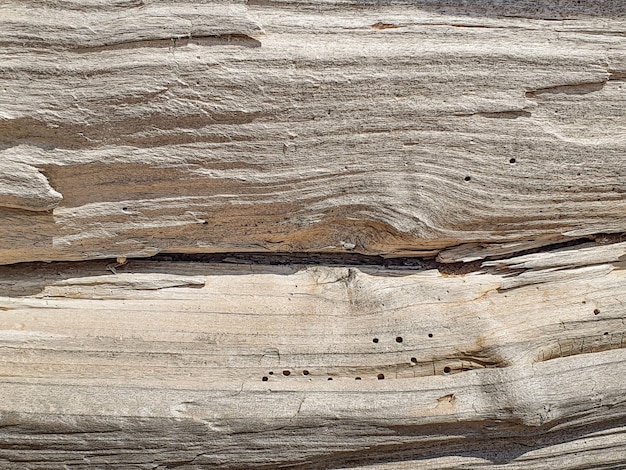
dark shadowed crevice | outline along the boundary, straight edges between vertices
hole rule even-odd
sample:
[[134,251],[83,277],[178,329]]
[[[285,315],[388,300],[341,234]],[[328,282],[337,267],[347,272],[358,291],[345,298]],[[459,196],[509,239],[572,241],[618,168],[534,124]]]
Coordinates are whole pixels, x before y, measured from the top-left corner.
[[114,50],[119,50],[141,48],[147,47],[152,48],[172,48],[183,47],[192,44],[200,46],[237,46],[249,48],[257,48],[262,46],[260,41],[244,34],[225,34],[221,35],[210,35],[175,38],[150,39],[133,41],[128,41],[108,44],[89,47],[89,46],[72,49],[73,52],[82,53],[89,53]]

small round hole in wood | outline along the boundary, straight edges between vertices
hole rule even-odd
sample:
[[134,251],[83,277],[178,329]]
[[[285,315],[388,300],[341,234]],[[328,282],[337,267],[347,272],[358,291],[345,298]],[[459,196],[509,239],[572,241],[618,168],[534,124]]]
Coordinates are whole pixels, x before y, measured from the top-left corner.
[[467,176],[463,179],[467,182],[469,182],[471,179],[471,177],[469,176]]
[[403,338],[400,336],[399,336],[395,338],[395,340],[397,343],[401,343],[403,342]]
[[283,370],[283,372],[282,372],[284,376],[288,376],[292,373],[288,370]]
[[596,308],[597,309],[594,309],[593,313],[595,314],[593,315],[597,315],[600,314],[600,310]]
[[451,368],[449,366],[445,366],[447,367],[444,367],[443,371],[446,375],[447,374],[451,372]]
[[269,380],[267,376],[263,376],[265,377],[262,377],[262,381],[266,382],[267,381]]
[[310,374],[308,370],[303,370],[303,375],[308,376]]
[[379,339],[377,338],[373,338],[373,343],[378,343],[379,341]]
[[385,374],[380,373],[377,375],[377,379],[379,380],[383,380],[385,378],[384,375]]

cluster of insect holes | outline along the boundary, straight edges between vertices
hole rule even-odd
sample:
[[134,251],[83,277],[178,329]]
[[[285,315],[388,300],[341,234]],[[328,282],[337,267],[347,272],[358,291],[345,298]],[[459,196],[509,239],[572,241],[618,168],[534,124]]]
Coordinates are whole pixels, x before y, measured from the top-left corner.
[[[510,158],[509,163],[511,164],[515,164],[517,162],[516,158]],[[472,179],[470,175],[464,177],[464,181],[468,182]]]
[[[443,369],[444,374],[448,374],[451,372],[451,368],[449,366],[445,366]],[[283,376],[290,376],[292,371],[288,370],[283,370],[282,372]],[[395,341],[398,343],[402,343],[404,339],[400,336],[396,336]],[[376,376],[379,381],[385,379],[384,374],[380,373]],[[600,314],[600,310],[596,307],[593,311],[593,314],[597,316]],[[410,360],[412,364],[417,364],[417,358],[411,356]],[[308,370],[303,370],[302,373],[305,377],[311,374]],[[377,338],[373,338],[373,343],[378,344],[380,340]],[[268,381],[270,377],[263,376],[261,381]],[[429,338],[433,338],[434,334],[430,333],[428,335]],[[267,375],[274,375],[274,371],[270,371]],[[610,332],[604,332],[604,336],[608,336]],[[334,379],[329,376],[327,380],[331,381]],[[355,377],[355,380],[361,380],[361,377]],[[585,304],[586,300],[581,303]]]
[[[286,377],[291,376],[291,370],[283,370],[282,375]],[[395,338],[396,343],[403,343],[404,339],[400,335]],[[379,380],[384,380],[385,378],[384,373],[378,373],[376,377]],[[415,365],[418,362],[416,357],[411,357],[410,360],[411,364]],[[451,368],[447,365],[443,370],[444,373],[447,374],[451,372]],[[306,369],[302,371],[302,375],[307,376],[311,375],[309,371]],[[379,338],[373,338],[372,342],[376,344],[380,342]],[[269,380],[268,376],[263,376],[261,380],[265,382]],[[270,377],[274,375],[274,371],[269,371],[268,374]],[[433,338],[434,334],[430,333],[428,335],[429,338]],[[358,375],[354,380],[363,380]],[[328,377],[327,380],[332,382],[333,378],[332,377]]]

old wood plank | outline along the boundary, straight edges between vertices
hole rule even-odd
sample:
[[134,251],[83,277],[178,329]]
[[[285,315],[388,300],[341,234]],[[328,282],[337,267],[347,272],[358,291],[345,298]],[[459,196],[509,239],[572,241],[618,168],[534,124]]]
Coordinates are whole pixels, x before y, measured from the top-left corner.
[[[572,262],[571,250],[562,252],[558,276],[535,279],[534,284],[509,287],[523,260],[484,267],[466,275],[443,274],[435,269],[398,270],[376,266],[249,265],[131,260],[112,274],[104,262],[27,264],[0,267],[0,417],[0,463],[15,468],[49,468],[62,464],[83,468],[95,465],[126,467],[241,468],[286,465],[323,468],[377,464],[382,468],[466,468],[545,468],[566,463],[562,468],[618,468],[626,464],[623,427],[626,417],[623,389],[625,370],[626,272],[619,261],[583,267],[590,251],[596,250],[596,258],[624,259],[624,244],[586,246],[579,262]],[[531,272],[555,269],[557,256],[549,252],[524,261]]]
[[521,2],[481,1],[480,7],[449,1],[377,5],[325,2],[187,2],[10,2],[0,5],[0,263],[140,256],[164,252],[282,251],[348,251],[395,256],[464,245],[464,258],[480,257],[485,243],[507,246],[538,244],[595,234],[626,232],[625,168],[626,130],[624,79],[626,75],[626,14],[623,2]]

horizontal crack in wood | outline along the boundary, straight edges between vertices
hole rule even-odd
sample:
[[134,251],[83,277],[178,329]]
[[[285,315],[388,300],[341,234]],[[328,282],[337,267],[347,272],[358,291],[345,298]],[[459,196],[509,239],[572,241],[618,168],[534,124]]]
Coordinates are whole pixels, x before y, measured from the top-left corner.
[[79,53],[91,53],[105,51],[109,51],[147,47],[152,48],[174,48],[183,47],[192,44],[203,46],[238,46],[250,48],[256,48],[261,47],[261,42],[248,35],[242,34],[223,34],[219,35],[209,35],[182,37],[162,38],[148,39],[115,43],[110,44],[75,48],[70,50]]

